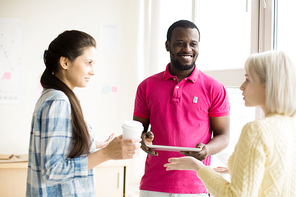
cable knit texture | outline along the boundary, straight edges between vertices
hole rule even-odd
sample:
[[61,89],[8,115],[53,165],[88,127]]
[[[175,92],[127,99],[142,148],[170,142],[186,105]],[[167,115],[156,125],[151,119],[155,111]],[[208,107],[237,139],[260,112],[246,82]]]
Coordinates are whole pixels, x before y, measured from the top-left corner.
[[211,167],[205,167],[200,169],[197,174],[204,183],[210,192],[215,197],[230,197],[234,196],[239,197],[296,197],[296,118],[292,117],[277,115],[270,115],[265,118],[248,123],[243,128],[240,137],[233,153],[230,157],[228,163],[228,167],[231,178],[231,183],[222,178],[219,173],[215,172]]

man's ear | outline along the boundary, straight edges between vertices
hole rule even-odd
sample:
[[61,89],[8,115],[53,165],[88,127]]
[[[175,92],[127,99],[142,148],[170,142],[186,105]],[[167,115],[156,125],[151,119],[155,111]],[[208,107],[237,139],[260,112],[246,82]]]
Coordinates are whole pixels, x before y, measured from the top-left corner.
[[166,49],[169,53],[170,49],[170,45],[169,41],[166,41],[165,44]]
[[68,67],[69,63],[69,59],[65,57],[61,56],[60,59],[60,61],[59,61],[62,68],[66,70]]

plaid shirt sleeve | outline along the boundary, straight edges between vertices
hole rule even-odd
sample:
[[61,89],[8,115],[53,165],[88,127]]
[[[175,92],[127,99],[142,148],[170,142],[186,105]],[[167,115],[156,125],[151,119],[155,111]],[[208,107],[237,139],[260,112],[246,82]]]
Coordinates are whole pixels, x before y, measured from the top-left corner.
[[88,174],[88,164],[86,156],[77,157],[73,159],[67,158],[70,152],[72,144],[72,135],[71,112],[71,107],[69,101],[65,100],[57,100],[53,101],[50,101],[44,104],[43,110],[40,110],[37,121],[41,123],[40,128],[41,129],[40,136],[40,140],[41,144],[40,148],[41,164],[42,168],[41,170],[44,178],[49,182],[64,182],[74,178],[85,178]]
[[[93,186],[92,180],[93,176],[93,170],[88,171],[88,159],[86,154],[75,158],[68,158],[73,142],[72,135],[71,110],[70,103],[66,95],[62,94],[62,98],[52,93],[49,97],[42,95],[38,102],[37,102],[33,117],[32,124],[29,152],[27,187],[27,196],[42,196],[41,194],[49,193],[59,188],[61,193],[63,189],[62,187],[68,184],[67,187],[71,187],[77,190],[77,184],[79,181],[90,181],[89,187]],[[87,191],[94,191],[92,187]]]

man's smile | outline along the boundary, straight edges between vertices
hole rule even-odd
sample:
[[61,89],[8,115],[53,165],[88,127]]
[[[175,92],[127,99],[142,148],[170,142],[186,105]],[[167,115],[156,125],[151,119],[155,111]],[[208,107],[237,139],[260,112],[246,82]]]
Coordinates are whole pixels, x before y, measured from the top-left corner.
[[192,54],[179,54],[178,57],[180,57],[184,60],[182,61],[188,62],[192,60],[193,56]]

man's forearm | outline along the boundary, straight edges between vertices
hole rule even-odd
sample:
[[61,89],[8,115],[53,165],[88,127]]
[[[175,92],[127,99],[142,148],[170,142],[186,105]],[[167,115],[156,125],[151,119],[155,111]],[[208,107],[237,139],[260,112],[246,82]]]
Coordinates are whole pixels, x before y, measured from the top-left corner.
[[210,155],[214,155],[220,152],[228,146],[229,140],[229,136],[224,134],[223,134],[216,136],[211,139],[208,144],[206,144],[208,148],[209,154]]

